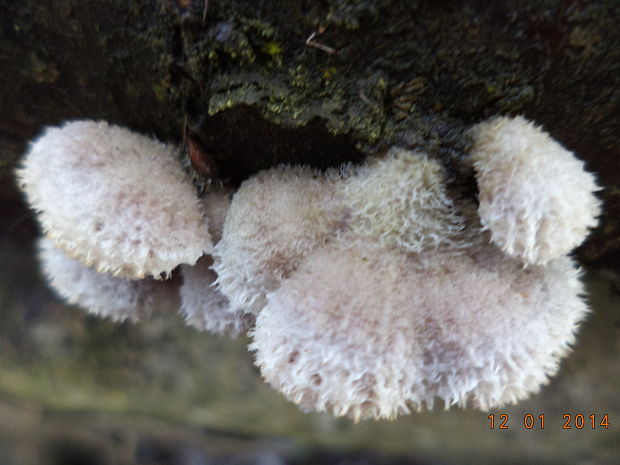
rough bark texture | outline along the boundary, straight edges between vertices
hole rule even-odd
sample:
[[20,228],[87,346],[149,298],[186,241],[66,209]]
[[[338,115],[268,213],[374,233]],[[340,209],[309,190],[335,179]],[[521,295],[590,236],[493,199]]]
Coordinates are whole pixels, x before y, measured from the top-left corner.
[[[82,316],[53,302],[35,272],[30,246],[36,228],[13,183],[12,170],[27,144],[45,126],[76,118],[104,119],[180,145],[185,133],[201,141],[218,163],[222,174],[236,184],[252,173],[281,162],[308,163],[321,167],[357,160],[395,144],[425,150],[442,160],[451,173],[451,181],[465,195],[476,195],[472,174],[462,163],[470,143],[464,132],[472,124],[495,114],[522,114],[538,123],[581,158],[600,179],[605,206],[600,226],[578,252],[584,265],[620,270],[620,4],[615,0],[548,0],[535,2],[464,0],[451,2],[386,0],[178,0],[0,1],[0,232],[3,238],[1,280],[0,391],[7,397],[62,411],[80,409],[154,414],[195,424],[254,433],[285,434],[291,431],[333,445],[366,446],[370,437],[387,450],[437,457],[456,463],[489,463],[510,445],[505,439],[488,436],[486,414],[467,412],[411,417],[395,423],[356,427],[321,416],[304,416],[259,382],[241,343],[227,344],[163,322],[119,327]],[[604,304],[589,325],[582,354],[570,361],[567,373],[532,401],[509,410],[516,418],[530,408],[559,415],[545,433],[514,429],[511,438],[532,448],[542,462],[574,458],[577,451],[587,463],[610,463],[618,457],[617,438],[599,431],[584,433],[569,448],[561,428],[561,414],[620,412],[613,385],[617,382],[617,331],[612,325],[617,313]],[[469,443],[483,452],[463,456],[461,445]],[[596,380],[578,390],[585,377]],[[592,457],[585,452],[590,446],[600,454]],[[519,464],[528,459],[527,454],[513,458]],[[445,437],[457,442],[446,446]]]

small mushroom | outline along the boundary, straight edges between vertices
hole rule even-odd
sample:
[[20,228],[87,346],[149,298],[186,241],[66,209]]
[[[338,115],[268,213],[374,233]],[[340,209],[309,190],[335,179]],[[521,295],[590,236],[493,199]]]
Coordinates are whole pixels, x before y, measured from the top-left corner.
[[173,268],[182,263],[194,264],[203,253],[212,251],[212,243],[199,199],[176,157],[174,148],[123,128],[106,123],[85,120],[65,123],[62,127],[48,128],[31,146],[17,174],[20,186],[25,192],[32,208],[37,211],[45,233],[57,247],[70,256],[99,271],[130,279],[138,279],[148,275],[158,278],[162,275],[168,276]]
[[458,213],[453,200],[447,195],[446,178],[443,167],[435,160],[429,158],[426,154],[393,147],[384,156],[369,158],[365,164],[355,170],[345,179],[343,187],[348,209],[351,213],[351,230],[356,236],[378,241],[386,247],[396,247],[408,252],[419,252],[426,249],[443,247],[456,248],[467,246],[467,242],[464,236],[465,221]]
[[53,289],[71,304],[77,305],[97,316],[110,318],[115,321],[123,321],[127,319],[133,321],[143,320],[156,313],[167,313],[177,309],[179,305],[177,281],[163,281],[146,278],[139,280],[130,280],[98,272],[77,260],[71,258],[55,247],[49,239],[43,237],[39,243],[39,256],[44,274]]
[[471,155],[475,168],[479,191],[479,213],[482,225],[491,232],[492,241],[508,254],[519,258],[528,264],[542,264],[567,253],[583,242],[590,229],[597,225],[597,217],[600,212],[600,202],[594,194],[599,188],[593,175],[584,170],[584,163],[563,147],[540,128],[522,117],[495,117],[472,127],[473,143]]
[[337,214],[330,211],[331,197],[334,193],[333,178],[337,177],[336,173],[324,175],[310,168],[283,166],[260,172],[244,182],[234,196],[225,221],[222,239],[214,248],[214,269],[218,275],[217,282],[220,289],[230,299],[231,310],[258,313],[265,303],[265,295],[279,287],[279,282],[293,271],[299,261],[322,242],[332,237],[339,220]]
[[218,291],[214,283],[217,276],[210,268],[212,261],[210,257],[206,256],[199,260],[197,264],[192,266],[186,265],[181,265],[181,273],[183,280],[180,290],[181,300],[181,313],[186,323],[201,331],[207,331],[219,335],[226,335],[232,337],[237,337],[246,333],[254,325],[254,315],[245,313],[239,310],[231,312],[228,299]]
[[216,244],[220,241],[223,233],[224,225],[231,202],[232,191],[212,184],[204,193],[202,199],[202,203],[205,216],[208,220],[208,229],[213,243]]
[[[254,316],[240,311],[231,311],[229,301],[215,286],[217,275],[211,268],[212,260],[211,256],[203,256],[195,266],[181,265],[180,270],[183,280],[180,290],[181,300],[181,313],[186,323],[201,331],[207,331],[215,334],[236,337],[246,333],[254,325]],[[218,242],[221,238],[225,220],[230,204],[230,191],[211,186],[204,197],[203,202],[206,215],[209,220],[209,230],[214,242]]]

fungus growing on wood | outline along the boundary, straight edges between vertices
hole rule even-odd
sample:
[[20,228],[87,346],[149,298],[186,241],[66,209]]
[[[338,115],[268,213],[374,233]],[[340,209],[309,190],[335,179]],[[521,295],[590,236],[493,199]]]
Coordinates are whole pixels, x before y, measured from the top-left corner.
[[473,202],[452,200],[448,195],[442,165],[423,154],[393,148],[381,159],[372,159],[360,168],[346,167],[337,175],[281,167],[260,173],[246,182],[233,199],[222,240],[216,247],[216,266],[224,294],[257,314],[251,347],[264,379],[305,410],[325,411],[354,418],[390,418],[413,409],[430,408],[438,398],[446,405],[469,405],[485,409],[516,401],[538,390],[548,379],[574,339],[574,330],[587,312],[577,271],[571,260],[562,254],[544,265],[523,266],[522,261],[501,252],[480,229],[479,219],[471,215]]
[[[254,316],[240,311],[232,311],[228,300],[215,286],[217,275],[211,268],[212,260],[211,256],[203,256],[194,266],[181,265],[180,270],[183,280],[180,290],[181,300],[181,313],[186,323],[202,331],[206,331],[220,335],[227,335],[235,338],[246,333],[254,323]],[[211,186],[202,200],[206,215],[209,221],[209,230],[214,242],[217,243],[221,238],[225,220],[230,204],[230,192]]]
[[182,265],[181,270],[183,282],[180,288],[181,304],[181,313],[186,323],[201,331],[206,331],[216,334],[237,337],[246,333],[254,325],[254,316],[240,311],[231,311],[228,299],[214,286],[217,275],[210,268],[212,261],[210,257],[205,256],[199,260],[197,264],[192,266]]
[[348,209],[351,213],[351,233],[357,236],[377,240],[386,247],[397,247],[408,252],[419,252],[427,248],[446,247],[458,248],[466,245],[462,232],[464,228],[464,221],[457,213],[454,203],[446,193],[445,174],[442,166],[421,152],[415,152],[393,147],[382,157],[371,157],[361,168],[352,169],[343,186]]
[[69,303],[82,307],[90,313],[102,317],[108,317],[115,321],[123,321],[127,319],[134,321],[142,320],[156,313],[174,311],[179,305],[177,282],[173,281],[160,281],[149,278],[138,280],[130,280],[99,272],[70,257],[55,247],[49,239],[43,237],[39,243],[39,256],[44,274],[53,289]]
[[182,263],[194,264],[204,252],[211,252],[212,244],[199,199],[176,157],[172,147],[120,127],[100,121],[70,121],[59,128],[48,128],[32,145],[17,173],[20,185],[25,192],[32,208],[37,211],[45,233],[55,245],[70,256],[99,271],[126,278],[137,279],[149,275],[158,278]]
[[[212,188],[200,202],[167,146],[105,123],[75,122],[49,131],[32,146],[18,177],[53,243],[80,261],[67,257],[48,242],[42,244],[42,260],[52,285],[69,300],[117,319],[143,317],[166,284],[149,279],[133,281],[98,273],[87,265],[122,276],[160,275],[182,263],[181,312],[190,325],[220,334],[239,335],[251,327],[252,349],[264,379],[305,410],[325,411],[354,418],[391,418],[414,409],[431,408],[437,398],[447,407],[455,405],[487,409],[514,402],[538,390],[557,369],[574,338],[574,332],[587,311],[577,270],[567,253],[581,243],[600,210],[594,178],[583,170],[583,163],[523,118],[497,118],[475,126],[472,155],[480,192],[479,218],[474,200],[450,197],[443,165],[423,153],[394,148],[359,167],[349,166],[323,172],[306,167],[282,166],[263,171],[246,180],[230,202],[229,193]],[[211,236],[216,243],[210,258]]]
[[322,241],[330,239],[338,225],[338,217],[329,210],[336,174],[323,175],[311,168],[282,166],[261,172],[244,182],[235,194],[226,218],[222,240],[214,248],[214,269],[218,276],[218,284],[223,293],[229,298],[232,310],[239,310],[257,314],[265,303],[265,295],[279,286],[280,281],[294,269],[297,263]]
[[251,347],[256,353],[256,362],[265,380],[306,411],[325,411],[357,420],[368,418],[392,418],[413,409],[432,408],[436,398],[442,400],[445,407],[470,405],[482,409],[488,409],[519,400],[540,388],[558,368],[558,363],[574,339],[574,331],[588,309],[579,296],[582,291],[577,272],[570,259],[564,257],[550,263],[548,267],[534,266],[524,269],[520,262],[507,257],[492,246],[478,244],[459,254],[429,251],[419,254],[405,254],[379,248],[369,242],[352,244],[341,242],[315,251],[268,299],[268,303],[258,316]]
[[550,260],[566,254],[583,242],[590,228],[596,226],[600,208],[600,202],[593,193],[599,190],[593,175],[584,170],[584,163],[563,147],[540,128],[522,117],[494,117],[473,127],[472,132],[474,141],[471,153],[479,189],[479,213],[482,225],[490,230],[492,240],[508,254],[519,258],[527,263],[544,264]]

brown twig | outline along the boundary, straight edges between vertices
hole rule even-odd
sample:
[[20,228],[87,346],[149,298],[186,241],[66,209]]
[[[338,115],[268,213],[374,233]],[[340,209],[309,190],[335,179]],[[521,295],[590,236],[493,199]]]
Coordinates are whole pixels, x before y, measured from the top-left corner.
[[335,54],[337,50],[334,48],[321,43],[314,40],[314,39],[317,34],[316,30],[306,39],[305,44],[308,46],[310,46],[321,50],[331,55],[331,54]]

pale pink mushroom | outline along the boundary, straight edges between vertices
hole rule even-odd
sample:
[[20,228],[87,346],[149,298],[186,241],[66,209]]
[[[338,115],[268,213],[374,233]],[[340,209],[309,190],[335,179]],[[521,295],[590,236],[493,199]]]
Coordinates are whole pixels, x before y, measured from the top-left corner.
[[212,251],[212,244],[200,202],[172,147],[120,127],[101,122],[83,120],[65,123],[62,127],[48,128],[32,145],[17,173],[20,185],[25,192],[32,208],[37,211],[45,233],[60,250],[98,271],[133,279],[151,276],[169,275],[172,269],[182,263],[194,264],[203,253]]
[[542,264],[568,253],[583,242],[590,229],[597,225],[597,217],[600,212],[600,202],[594,194],[599,188],[593,175],[584,170],[584,163],[567,150],[539,127],[521,117],[496,117],[478,124],[472,129],[473,141],[471,156],[475,168],[479,191],[479,213],[482,225],[491,232],[492,241],[506,253],[516,257],[529,264]]
[[169,281],[155,280],[151,277],[138,280],[130,280],[99,272],[68,256],[60,250],[55,248],[49,239],[44,238],[39,241],[39,256],[44,274],[53,289],[70,304],[76,305],[97,316],[110,318],[115,321],[123,321],[127,319],[134,321],[143,320],[156,313],[166,313],[174,311],[179,307],[178,284],[175,280]]

